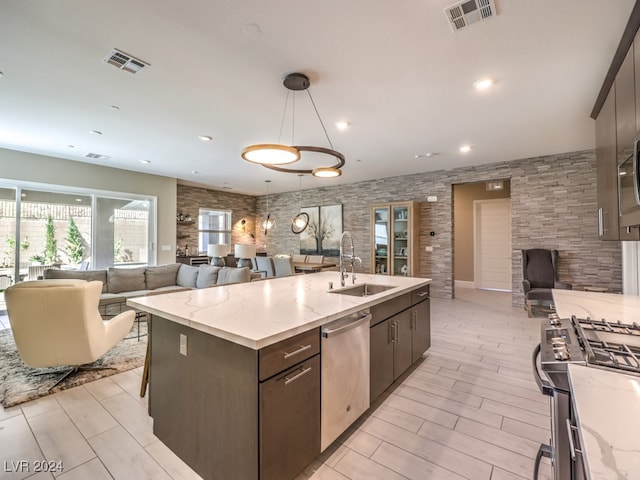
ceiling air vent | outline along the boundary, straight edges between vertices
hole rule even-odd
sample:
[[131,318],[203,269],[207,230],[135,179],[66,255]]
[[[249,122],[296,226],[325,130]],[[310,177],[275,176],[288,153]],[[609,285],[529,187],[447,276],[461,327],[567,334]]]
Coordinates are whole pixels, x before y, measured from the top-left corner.
[[445,14],[454,32],[470,24],[478,21],[487,19],[497,14],[495,7],[494,0],[465,0],[445,8]]
[[103,59],[107,63],[113,65],[122,70],[135,74],[139,73],[143,69],[149,66],[150,64],[116,49],[114,49]]
[[88,153],[83,157],[97,160],[106,160],[110,158],[110,156],[98,154],[96,153]]

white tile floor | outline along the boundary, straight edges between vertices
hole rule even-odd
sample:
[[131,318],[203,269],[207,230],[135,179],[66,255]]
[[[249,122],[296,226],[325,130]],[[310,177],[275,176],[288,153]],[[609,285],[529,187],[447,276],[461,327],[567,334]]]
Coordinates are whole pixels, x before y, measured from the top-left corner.
[[[539,320],[527,318],[525,310],[512,309],[510,293],[458,290],[456,300],[432,299],[432,346],[424,360],[389,389],[374,407],[299,476],[297,480],[394,479],[446,480],[466,479],[519,480],[531,478],[534,458],[540,442],[549,442],[549,403],[538,391],[531,372],[530,359],[532,349],[539,340]],[[8,409],[0,409],[0,479],[43,479],[56,477],[64,480],[87,479],[200,479],[152,434],[152,420],[146,413],[147,401],[138,396],[141,371],[137,369],[100,380]],[[54,473],[34,472],[35,462],[44,460],[63,463],[64,471]],[[550,479],[550,466],[545,462],[541,478]]]

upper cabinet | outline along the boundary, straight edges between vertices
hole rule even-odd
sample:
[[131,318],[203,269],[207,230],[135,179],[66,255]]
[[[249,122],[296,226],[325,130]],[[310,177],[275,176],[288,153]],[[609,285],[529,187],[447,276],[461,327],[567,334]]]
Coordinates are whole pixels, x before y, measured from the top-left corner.
[[619,240],[618,214],[617,173],[616,128],[615,88],[612,88],[604,103],[596,121],[596,151],[597,175],[598,236],[601,240]]
[[[640,51],[640,36],[637,34],[627,54],[615,80],[616,102],[616,116],[617,148],[616,177],[617,192],[619,193],[620,181],[618,174],[618,167],[633,154],[634,144],[640,124],[636,121],[640,114],[637,97],[640,97],[640,89],[636,91],[636,86],[640,76],[640,63],[635,63],[636,51]],[[636,227],[630,228],[619,226],[619,240],[640,240],[640,228]]]
[[598,217],[598,235],[601,240],[640,240],[640,230],[637,226],[629,228],[620,227],[620,218],[618,166],[626,160],[633,152],[633,143],[640,125],[640,34],[636,34],[635,39],[626,53],[596,120],[597,197]]
[[393,275],[417,276],[418,272],[418,204],[414,202],[398,202],[372,206],[372,236],[371,245],[373,273]]

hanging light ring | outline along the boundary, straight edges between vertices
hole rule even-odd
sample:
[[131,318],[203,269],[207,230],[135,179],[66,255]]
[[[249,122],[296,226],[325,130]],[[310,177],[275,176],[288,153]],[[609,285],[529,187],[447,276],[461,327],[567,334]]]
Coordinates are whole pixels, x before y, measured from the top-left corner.
[[[306,151],[324,154],[335,157],[337,161],[335,165],[326,166],[321,168],[329,168],[338,170],[345,165],[345,159],[344,155],[337,151],[328,148],[312,146],[294,146],[294,148],[301,152]],[[313,174],[314,169],[290,169],[275,165],[265,164],[260,165],[264,167],[273,170],[287,173],[308,174]]]
[[305,212],[301,212],[292,218],[291,227],[291,231],[295,234],[299,234],[303,232],[308,226],[310,219],[309,215]]

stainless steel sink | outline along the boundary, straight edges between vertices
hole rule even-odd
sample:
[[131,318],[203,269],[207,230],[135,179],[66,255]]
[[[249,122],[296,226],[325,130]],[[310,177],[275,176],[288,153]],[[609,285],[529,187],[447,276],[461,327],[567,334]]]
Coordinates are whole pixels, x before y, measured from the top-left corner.
[[390,289],[395,288],[395,286],[391,286],[365,283],[335,290],[331,290],[328,292],[339,294],[355,296],[365,296],[374,295]]

